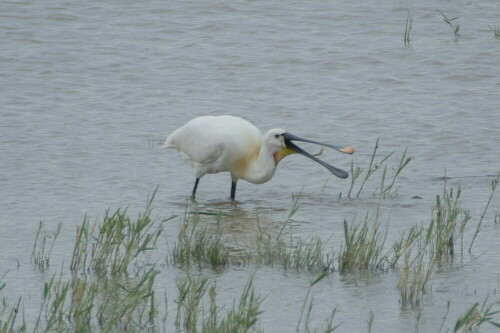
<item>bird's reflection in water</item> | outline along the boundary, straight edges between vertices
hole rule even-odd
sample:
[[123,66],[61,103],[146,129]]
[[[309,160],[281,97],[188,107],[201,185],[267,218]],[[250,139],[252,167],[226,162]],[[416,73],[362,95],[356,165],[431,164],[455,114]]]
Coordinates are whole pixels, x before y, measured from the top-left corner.
[[223,246],[228,249],[232,256],[247,255],[249,251],[254,251],[258,246],[272,241],[276,239],[280,233],[285,234],[283,227],[286,222],[287,213],[285,209],[281,209],[278,211],[272,207],[265,207],[261,201],[254,201],[250,200],[244,202],[212,201],[201,204],[192,201],[189,206],[187,219],[193,223],[197,223],[196,228],[201,231],[204,227],[208,230],[216,230],[220,235]]

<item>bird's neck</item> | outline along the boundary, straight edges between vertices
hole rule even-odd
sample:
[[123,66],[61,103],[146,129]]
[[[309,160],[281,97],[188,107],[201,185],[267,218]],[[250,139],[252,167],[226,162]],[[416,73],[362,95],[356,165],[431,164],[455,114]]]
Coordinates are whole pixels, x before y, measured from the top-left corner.
[[241,178],[255,184],[261,184],[266,182],[270,180],[273,176],[275,172],[277,164],[273,153],[269,149],[265,144],[260,147],[260,151],[257,158],[253,159],[245,173]]

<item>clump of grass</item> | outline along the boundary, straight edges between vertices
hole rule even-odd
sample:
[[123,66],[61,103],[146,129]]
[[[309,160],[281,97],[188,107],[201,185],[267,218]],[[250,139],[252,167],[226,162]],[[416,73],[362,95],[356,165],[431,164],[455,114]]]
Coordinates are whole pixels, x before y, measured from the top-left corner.
[[179,279],[177,280],[178,298],[176,301],[177,305],[177,314],[175,324],[178,329],[182,326],[189,332],[197,332],[198,317],[200,314],[200,308],[203,297],[207,290],[207,285],[208,279],[204,277],[194,277],[188,276],[187,278]]
[[[22,298],[20,297],[14,307],[10,307],[7,301],[4,296],[0,305],[0,333],[6,333],[17,332],[21,333],[28,332],[27,329],[26,323],[23,315],[23,321],[22,325],[18,328],[13,328],[16,322],[21,311],[21,304]],[[5,287],[5,283],[0,286],[0,291]]]
[[[180,230],[177,241],[171,252],[170,262],[181,267],[187,267],[192,265],[207,266],[216,270],[224,269],[230,264],[242,265],[251,264],[274,266],[288,270],[316,272],[329,271],[333,270],[333,259],[326,255],[325,247],[321,238],[316,237],[308,241],[291,237],[285,240],[282,236],[283,230],[296,212],[298,208],[297,198],[287,220],[276,237],[271,236],[267,231],[262,229],[257,218],[259,232],[255,239],[255,247],[241,251],[231,251],[224,243],[220,226],[221,218],[220,214],[187,213]],[[200,214],[215,218],[215,223],[201,223]]]
[[83,279],[73,276],[70,283],[72,293],[69,310],[70,316],[73,320],[75,327],[75,331],[90,331],[92,327],[91,327],[93,312],[99,291],[99,285]]
[[431,250],[438,259],[442,258],[449,255],[453,256],[455,251],[454,247],[457,236],[461,238],[463,243],[463,235],[465,228],[471,217],[468,211],[464,210],[461,206],[461,188],[459,187],[454,196],[453,187],[448,192],[445,188],[442,199],[439,195],[436,198],[435,213],[431,221],[431,223],[427,231],[427,239],[431,241]]
[[423,295],[430,290],[429,282],[434,266],[436,262],[435,257],[431,257],[431,259],[426,262],[423,250],[419,252],[414,259],[411,255],[411,250],[407,250],[404,255],[404,261],[403,265],[400,269],[399,281],[397,287],[400,293],[400,301],[403,308],[410,306],[411,307],[420,306],[423,299]]
[[[375,144],[365,176],[362,181],[355,196],[353,197],[358,198],[363,190],[365,184],[372,174],[376,172],[385,161],[391,157],[393,153],[386,156],[379,162],[374,164],[376,154],[379,147],[379,140],[378,138]],[[364,168],[355,165],[353,160],[351,164],[351,183],[350,188],[348,192],[348,198],[352,197],[351,195],[357,182],[359,177],[363,174]]]
[[264,312],[260,310],[263,298],[255,294],[253,286],[253,276],[252,276],[243,291],[237,304],[235,303],[232,308],[227,313],[225,317],[218,323],[214,325],[214,320],[210,320],[205,323],[203,332],[208,333],[228,333],[239,332],[244,333],[261,331],[257,328],[258,316]]
[[[463,240],[464,229],[471,218],[470,213],[461,207],[461,188],[454,192],[453,187],[449,190],[445,189],[442,196],[436,195],[436,204],[431,222],[427,228],[413,226],[393,247],[393,256],[390,262],[392,266],[398,269],[399,273],[398,289],[400,293],[400,301],[403,307],[413,307],[422,305],[423,295],[430,291],[429,282],[435,263],[454,256],[455,250],[455,243],[458,236]],[[396,265],[402,256],[404,260],[401,266]],[[412,254],[416,249],[416,255]]]
[[[178,236],[178,241],[173,248],[171,256],[171,260],[174,265],[185,266],[189,266],[193,264],[208,264],[215,269],[224,269],[229,263],[230,258],[228,249],[225,247],[221,238],[222,234],[220,228],[210,228],[206,226],[200,229],[198,227],[200,220],[200,214],[189,214],[189,217],[185,217]],[[217,225],[219,225],[221,215],[217,215]]]
[[257,241],[256,252],[253,256],[252,261],[257,264],[264,264],[270,266],[281,267],[284,271],[293,270],[297,272],[318,272],[333,271],[333,259],[326,254],[325,246],[320,237],[315,237],[309,241],[300,239],[294,240],[292,237],[289,242],[282,239],[274,241],[271,239],[264,239],[258,236]]
[[93,271],[103,274],[109,271],[111,274],[118,275],[127,272],[127,268],[131,262],[141,254],[154,248],[154,244],[162,232],[161,224],[154,229],[153,220],[150,216],[149,206],[145,214],[140,215],[135,222],[127,215],[126,210],[119,209],[113,214],[106,213],[103,224],[99,228],[98,235],[94,244],[90,264]]
[[488,25],[488,26],[493,33],[494,33],[494,37],[497,39],[500,39],[500,26],[492,26]]
[[[491,193],[488,199],[487,203],[483,212],[481,215],[479,222],[477,226],[469,248],[469,253],[471,253],[471,250],[477,236],[481,228],[482,223],[487,212],[494,195],[497,187],[500,180],[500,171],[492,181],[491,184]],[[495,223],[497,218],[498,217],[495,217]]]
[[110,278],[102,277],[96,280],[90,279],[82,279],[73,276],[69,281],[64,281],[61,275],[58,279],[54,277],[44,285],[43,298],[41,308],[33,332],[63,332],[67,331],[86,332],[99,330],[104,332],[138,330],[144,329],[148,326],[155,314],[154,287],[155,278],[158,273],[154,266],[148,269],[141,269],[134,279],[114,277]]
[[[327,272],[324,272],[316,278],[310,282],[302,307],[301,312],[298,323],[296,328],[296,332],[300,332],[300,327],[305,313],[304,326],[304,332],[311,332],[310,326],[310,320],[313,307],[314,303],[314,299],[312,298],[309,300],[310,293],[313,287],[327,276]],[[322,332],[329,333],[333,332],[343,324],[334,325],[333,321],[337,311],[337,308],[334,308],[330,316],[326,321],[326,327]],[[309,301],[309,305],[307,306],[308,301]],[[307,307],[307,313],[305,312]],[[315,333],[318,330],[314,330]]]
[[257,264],[263,264],[271,266],[278,266],[282,268],[286,271],[292,269],[298,272],[308,271],[309,272],[318,272],[333,271],[333,259],[326,254],[325,245],[320,237],[315,237],[308,241],[301,239],[294,238],[292,234],[292,229],[290,226],[290,236],[288,240],[285,240],[281,237],[285,228],[289,223],[297,212],[300,206],[299,204],[300,194],[294,197],[293,206],[284,224],[275,238],[262,229],[258,220],[257,221],[260,233],[256,238],[256,249],[252,261]]
[[[380,182],[381,184],[379,189],[375,190],[374,194],[379,194],[383,199],[393,193],[395,183],[402,172],[411,161],[411,158],[406,156],[407,154],[407,150],[404,151],[397,168],[394,168],[394,173],[391,180],[388,183],[388,160],[394,155],[394,151],[385,156],[378,161],[375,160],[379,146],[379,139],[377,139],[371,155],[369,164],[366,169],[359,166],[355,166],[354,161],[351,164],[351,182],[348,194],[348,198],[359,198],[368,180],[379,170],[383,170]],[[356,194],[354,194],[354,189],[357,185],[358,188]],[[356,184],[360,181],[359,185]],[[364,177],[360,177],[364,174]]]
[[[136,221],[132,220],[124,210],[119,209],[113,214],[107,213],[102,224],[90,227],[87,216],[81,225],[77,225],[77,232],[70,269],[72,273],[67,280],[62,277],[66,276],[61,272],[59,276],[54,275],[44,286],[40,308],[34,327],[28,329],[25,322],[18,328],[14,328],[21,301],[9,314],[6,321],[0,320],[0,332],[90,332],[145,331],[157,317],[157,305],[155,299],[154,283],[158,272],[154,263],[149,262],[151,250],[155,249],[158,237],[163,232],[162,221],[156,225],[151,217],[151,204],[156,190],[148,200],[145,214],[140,214]],[[54,234],[51,246],[47,251],[48,237],[41,222],[38,230],[32,257],[33,263],[43,270],[49,266],[50,254],[60,230],[60,225]]]
[[325,255],[325,251],[323,243],[320,237],[315,237],[310,241],[298,240],[296,245],[292,247],[283,243],[278,248],[278,262],[280,263],[284,270],[293,269],[298,272],[304,271],[315,272],[333,271],[333,263],[329,257]]
[[459,33],[460,25],[454,23],[453,21],[454,21],[460,18],[461,17],[448,18],[442,11],[438,10],[443,17],[444,22],[445,22],[449,25],[452,30],[454,34],[455,40],[457,40],[459,36]]
[[383,270],[388,256],[384,253],[384,246],[387,235],[387,229],[384,233],[379,230],[379,223],[377,219],[371,228],[369,226],[369,216],[367,215],[363,223],[349,226],[347,221],[344,219],[344,236],[345,244],[341,251],[338,259],[339,269],[343,273],[358,270]]
[[[175,324],[178,330],[184,329],[189,332],[198,332],[201,323],[203,333],[212,333],[255,332],[259,316],[262,312],[260,307],[263,300],[260,296],[256,295],[253,286],[253,275],[246,285],[240,297],[239,302],[233,304],[233,306],[222,319],[218,320],[218,311],[216,301],[216,289],[215,285],[209,286],[209,280],[205,277],[195,277],[187,276],[178,280],[177,283],[178,290],[177,309]],[[205,315],[202,305],[208,290],[210,304],[208,314],[209,315]]]
[[423,228],[418,226],[412,226],[400,239],[399,241],[395,242],[392,248],[392,257],[389,262],[391,268],[395,268],[400,258],[406,253],[411,250],[415,243],[421,240],[422,235],[423,231]]
[[154,265],[150,265],[141,268],[139,272],[135,278],[115,278],[101,280],[97,290],[98,295],[104,300],[97,303],[97,316],[100,328],[104,331],[116,331],[117,329],[123,331],[132,330],[143,330],[152,323],[157,311],[156,309],[154,285],[156,277],[159,273]]
[[371,333],[372,331],[373,324],[374,320],[374,315],[373,311],[370,311],[370,315],[368,321],[367,319],[368,329],[368,333]]
[[134,260],[154,249],[159,236],[163,233],[163,223],[173,218],[171,217],[157,223],[151,216],[153,199],[158,189],[158,187],[148,199],[144,213],[140,213],[135,221],[129,216],[126,209],[117,209],[113,214],[109,209],[106,213],[102,224],[94,225],[91,229],[87,216],[81,226],[77,226],[77,235],[70,268],[74,272],[91,271],[101,275],[111,274],[117,276],[127,273],[127,269]]
[[409,10],[409,8],[407,11],[408,15],[406,21],[404,36],[404,42],[405,46],[411,45],[410,44],[410,34],[412,29],[413,23],[413,16]]
[[500,313],[500,311],[492,311],[493,304],[486,305],[488,300],[486,298],[480,308],[479,306],[479,302],[476,303],[471,307],[458,319],[454,328],[454,332],[478,332],[480,328],[484,323],[488,323],[492,325],[497,328],[500,328],[500,322],[493,321],[493,316]]
[[[158,226],[150,217],[152,199],[148,199],[147,209],[136,221],[127,216],[126,210],[118,210],[113,214],[107,213],[102,224],[95,224],[91,227],[87,216],[77,230],[70,275],[55,275],[44,285],[42,305],[34,328],[29,331],[22,315],[21,297],[15,306],[8,307],[5,298],[0,307],[0,333],[21,332],[73,331],[78,332],[158,331],[158,309],[154,285],[158,272],[154,263],[150,263],[150,251],[155,249],[158,237],[163,232],[161,220]],[[413,226],[386,254],[383,250],[388,231],[380,231],[378,216],[373,223],[367,214],[364,223],[350,225],[344,220],[344,244],[337,259],[340,271],[344,273],[360,270],[385,270],[389,267],[398,270],[400,299],[403,307],[422,305],[424,295],[431,290],[430,281],[435,265],[441,259],[453,255],[457,237],[462,237],[470,216],[461,207],[461,190],[446,189],[438,196],[429,227]],[[190,277],[177,280],[178,291],[176,329],[192,332],[259,332],[258,323],[262,298],[254,293],[251,278],[238,301],[222,317],[216,301],[216,286],[203,277]],[[257,248],[238,263],[266,264],[296,271],[321,272],[320,276],[310,283],[296,330],[311,331],[310,324],[314,301],[310,295],[311,289],[334,270],[332,258],[325,256],[325,245],[319,237],[308,241],[291,237],[285,241],[281,236],[283,228],[275,238],[259,228],[261,233],[257,237]],[[209,264],[213,267],[225,267],[234,260],[221,240],[222,234],[218,224],[212,228],[209,223],[201,229],[199,217],[204,213],[186,214],[185,225],[178,238],[185,244],[177,249],[181,254],[176,265]],[[455,330],[473,331],[486,322],[498,326],[492,317],[497,313],[489,306],[476,304],[458,320]],[[43,225],[39,227],[33,253],[42,253],[39,258],[50,258],[52,245],[44,239]],[[325,332],[334,332],[339,325],[333,323],[336,312],[336,307],[326,322]],[[500,177],[500,173],[492,183],[492,193],[478,225],[479,230]],[[288,221],[296,213],[298,205],[296,200]],[[373,322],[373,313],[368,322],[370,332]],[[220,222],[220,214],[207,214],[214,217]],[[99,244],[107,239],[113,244]],[[198,242],[204,246],[194,251]],[[212,258],[225,258],[223,263]],[[0,291],[5,287],[0,278]],[[207,298],[210,306],[206,312]],[[404,153],[402,161],[407,160]]]
[[402,155],[399,163],[389,184],[387,186],[385,182],[387,175],[387,165],[384,166],[384,169],[383,174],[381,180],[380,194],[381,194],[383,198],[391,194],[395,184],[398,177],[407,165],[411,162],[411,158],[406,156],[407,154],[407,150],[406,148]]
[[89,247],[90,241],[89,236],[91,237],[93,233],[90,229],[88,216],[85,216],[84,220],[82,224],[76,226],[76,240],[74,245],[73,250],[72,260],[70,265],[70,269],[74,274],[78,274],[87,270],[87,261],[89,253]]
[[[398,289],[400,293],[400,300],[403,307],[411,306],[412,307],[421,305],[424,294],[430,290],[429,282],[435,263],[454,256],[456,239],[460,237],[463,246],[463,236],[467,225],[471,218],[470,213],[461,207],[461,188],[447,190],[445,186],[442,196],[436,195],[436,203],[430,225],[426,228],[416,226],[412,227],[393,247],[393,256],[390,261],[390,265],[399,270],[399,278]],[[404,260],[401,267],[397,265],[402,256]],[[411,254],[416,249],[416,255]]]
[[69,323],[65,317],[65,311],[66,303],[69,299],[70,284],[63,282],[61,277],[56,281],[55,274],[49,282],[45,282],[44,288],[42,308],[40,312],[36,323],[35,332],[40,328],[42,315],[45,315],[45,331],[57,330],[61,331],[69,329]]
[[[32,251],[31,260],[35,265],[41,272],[45,271],[50,265],[50,257],[55,243],[60,233],[61,228],[62,224],[59,223],[55,231],[50,235],[44,230],[45,226],[44,222],[40,221],[38,227],[36,234],[35,242]],[[48,239],[52,239],[49,249],[46,248]]]

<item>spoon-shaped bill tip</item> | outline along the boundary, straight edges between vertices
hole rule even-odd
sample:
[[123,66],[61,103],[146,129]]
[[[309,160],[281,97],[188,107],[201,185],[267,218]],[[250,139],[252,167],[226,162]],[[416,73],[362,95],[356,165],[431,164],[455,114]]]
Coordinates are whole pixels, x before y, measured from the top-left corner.
[[353,154],[355,150],[353,149],[355,148],[349,147],[342,147],[344,148],[340,148],[339,151],[340,151],[347,154]]

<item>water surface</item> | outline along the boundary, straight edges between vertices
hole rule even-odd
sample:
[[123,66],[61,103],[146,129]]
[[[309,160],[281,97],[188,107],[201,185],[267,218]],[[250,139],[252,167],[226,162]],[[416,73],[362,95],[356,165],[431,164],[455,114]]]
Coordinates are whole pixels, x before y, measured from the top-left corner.
[[[293,233],[306,239],[322,235],[338,250],[342,243],[342,223],[381,209],[383,223],[389,227],[388,245],[415,223],[429,223],[436,195],[443,191],[442,176],[450,177],[446,186],[463,187],[463,206],[472,212],[474,226],[486,204],[493,176],[499,171],[500,143],[500,43],[487,26],[499,25],[500,8],[496,1],[350,1],[345,3],[316,1],[237,1],[229,3],[220,1],[84,1],[4,1],[0,5],[0,81],[1,87],[0,134],[0,259],[7,294],[14,299],[23,294],[28,317],[39,310],[36,305],[46,276],[35,271],[29,261],[37,224],[43,220],[51,231],[60,222],[63,230],[52,257],[59,269],[73,245],[75,227],[87,213],[98,220],[107,208],[126,207],[133,213],[143,208],[148,194],[160,185],[154,205],[158,216],[181,215],[195,180],[192,171],[174,151],[157,149],[168,134],[192,118],[202,115],[230,114],[245,117],[264,131],[278,126],[305,137],[357,148],[353,158],[327,150],[321,158],[348,171],[352,160],[366,166],[376,140],[380,139],[380,156],[395,151],[394,166],[406,147],[413,160],[397,182],[397,194],[384,200],[372,196],[380,178],[368,184],[360,199],[348,200],[349,180],[336,179],[321,167],[298,155],[284,159],[272,181],[262,185],[239,182],[236,205],[229,203],[230,176],[223,174],[204,177],[200,183],[197,206],[201,210],[224,211],[235,218],[227,220],[227,237],[241,240],[257,234],[256,217],[271,230],[279,229],[293,206],[294,197],[301,192],[300,209],[294,217]],[[478,300],[498,301],[500,268],[499,227],[493,222],[500,205],[495,196],[474,249],[474,258],[466,254],[434,275],[431,294],[426,295],[419,326],[421,332],[437,331],[450,299],[452,305],[446,327],[452,327],[456,318]],[[370,311],[374,311],[374,331],[399,332],[415,325],[418,311],[401,311],[395,273],[356,276],[333,274],[313,290],[316,305],[312,324],[320,325],[335,306],[340,310],[335,321],[343,323],[340,332],[366,331]],[[295,328],[311,276],[263,267],[255,275],[256,290],[266,296],[260,321],[265,332],[289,332]],[[254,268],[235,268],[213,276],[221,288],[221,302],[231,303],[251,274]],[[175,269],[166,267],[159,285],[175,297]],[[460,36],[456,40],[437,9],[452,17],[459,16]],[[404,46],[403,37],[408,8],[414,17],[410,46]],[[166,227],[174,240],[180,217]]]

